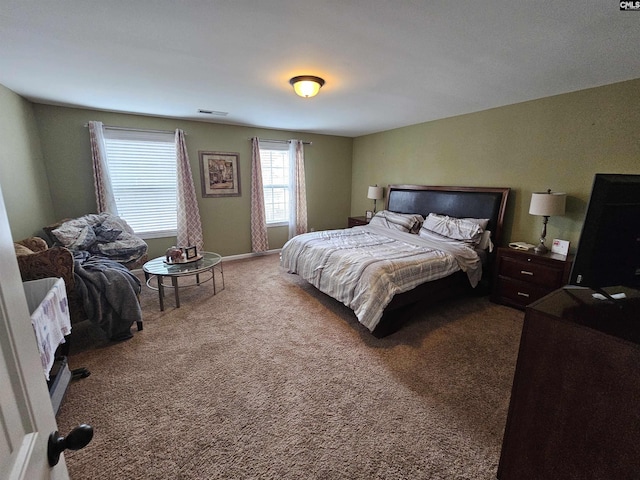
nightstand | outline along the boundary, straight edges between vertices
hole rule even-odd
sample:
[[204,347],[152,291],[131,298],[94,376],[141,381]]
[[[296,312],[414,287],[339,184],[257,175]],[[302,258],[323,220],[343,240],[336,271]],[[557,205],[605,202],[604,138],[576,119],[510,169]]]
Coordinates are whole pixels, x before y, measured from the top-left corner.
[[358,226],[367,225],[369,222],[365,216],[356,216],[354,217],[348,217],[348,228],[353,228],[351,227]]
[[573,260],[573,255],[564,256],[552,253],[538,255],[531,251],[521,251],[506,247],[499,247],[497,253],[493,289],[491,297],[492,302],[508,305],[516,308],[523,309],[529,304],[564,286],[568,280]]

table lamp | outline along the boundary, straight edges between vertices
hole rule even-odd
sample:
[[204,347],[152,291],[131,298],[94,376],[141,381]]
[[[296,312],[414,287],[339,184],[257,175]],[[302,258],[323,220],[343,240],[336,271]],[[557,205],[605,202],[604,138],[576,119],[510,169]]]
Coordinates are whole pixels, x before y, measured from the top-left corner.
[[374,186],[369,186],[368,189],[368,199],[373,199],[374,201],[374,209],[373,211],[375,215],[376,209],[376,204],[377,200],[382,199],[384,191],[383,187],[380,187],[376,185]]
[[536,192],[532,193],[531,201],[529,211],[531,215],[543,216],[543,228],[540,239],[540,244],[533,250],[538,254],[544,254],[548,252],[548,249],[545,245],[546,233],[546,229],[549,216],[564,215],[566,203],[566,193],[552,193],[549,188],[546,192]]

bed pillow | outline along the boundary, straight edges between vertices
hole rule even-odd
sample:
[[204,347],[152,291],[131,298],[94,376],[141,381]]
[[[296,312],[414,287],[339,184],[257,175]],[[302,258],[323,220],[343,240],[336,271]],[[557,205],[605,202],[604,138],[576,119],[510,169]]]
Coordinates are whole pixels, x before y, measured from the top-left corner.
[[487,230],[484,230],[478,243],[477,248],[481,250],[487,250],[492,253],[494,245],[491,240],[491,231]]
[[397,229],[401,231],[414,234],[418,233],[424,220],[422,216],[418,214],[405,214],[384,210],[376,213],[369,223],[371,225],[377,225],[393,229]]
[[450,238],[476,244],[480,241],[483,229],[476,221],[468,219],[464,219],[434,214],[430,213],[423,223],[423,228],[444,236]]
[[464,218],[461,220],[469,221],[473,223],[477,223],[483,230],[483,231],[487,229],[489,221],[489,219],[484,219],[468,218]]

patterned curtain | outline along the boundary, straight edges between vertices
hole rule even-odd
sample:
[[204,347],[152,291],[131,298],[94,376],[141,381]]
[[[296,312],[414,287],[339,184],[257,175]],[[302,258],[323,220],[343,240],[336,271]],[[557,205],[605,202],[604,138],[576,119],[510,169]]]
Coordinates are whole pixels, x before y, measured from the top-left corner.
[[258,137],[252,138],[252,175],[251,198],[251,239],[253,252],[263,252],[269,250],[265,212],[264,195],[261,164],[259,142]]
[[307,211],[304,160],[303,142],[299,140],[290,140],[290,144],[289,153],[291,170],[290,171],[290,187],[289,232],[289,240],[297,235],[307,232]]
[[111,184],[109,172],[107,164],[103,125],[102,122],[94,121],[89,122],[90,143],[91,147],[93,171],[95,192],[96,198],[97,212],[106,212],[114,215],[118,215],[117,208]]
[[177,244],[180,246],[196,246],[199,251],[203,251],[204,247],[203,236],[200,216],[197,202],[195,189],[187,151],[184,132],[178,128],[175,134],[175,138],[177,158]]

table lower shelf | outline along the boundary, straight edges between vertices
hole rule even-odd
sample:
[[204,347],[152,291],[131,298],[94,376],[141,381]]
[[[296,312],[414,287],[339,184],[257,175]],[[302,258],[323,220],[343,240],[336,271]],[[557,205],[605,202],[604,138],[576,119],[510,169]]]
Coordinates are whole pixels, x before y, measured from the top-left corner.
[[[216,267],[219,271],[222,279],[222,288],[219,290],[224,290],[225,287],[222,263],[212,265],[210,269],[204,270],[197,273],[189,273],[177,275],[157,275],[145,273],[147,287],[154,290],[158,291],[160,310],[164,312],[164,288],[173,288],[176,308],[180,307],[179,289],[200,286],[205,283],[211,281],[213,285],[213,293],[215,296],[218,292],[216,282],[215,273]],[[194,282],[180,285],[178,281],[187,278],[192,278],[195,277]],[[165,278],[171,278],[171,284],[165,283]],[[155,278],[155,285],[152,283]]]

